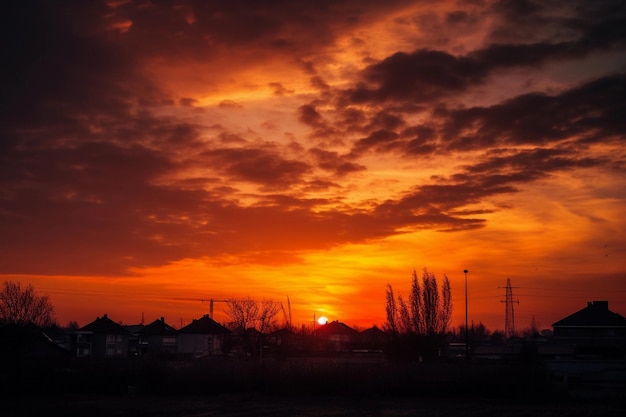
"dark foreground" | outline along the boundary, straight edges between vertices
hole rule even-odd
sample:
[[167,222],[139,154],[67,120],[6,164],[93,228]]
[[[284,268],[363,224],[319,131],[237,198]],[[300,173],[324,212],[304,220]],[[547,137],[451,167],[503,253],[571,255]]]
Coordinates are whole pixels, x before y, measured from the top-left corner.
[[0,376],[0,417],[53,416],[76,417],[147,417],[170,416],[180,417],[309,416],[327,417],[376,416],[396,417],[403,416],[464,416],[569,417],[588,416],[617,417],[626,415],[626,380],[621,362],[607,365],[610,372],[574,373],[566,374],[550,372],[541,362],[493,363],[399,363],[377,360],[330,357],[326,358],[291,358],[259,362],[218,359],[183,362],[167,362],[143,360],[101,360],[73,361],[63,367],[27,366],[18,363]]
[[8,417],[45,416],[87,417],[158,417],[162,416],[191,417],[209,417],[216,416],[233,417],[256,416],[263,417],[302,416],[332,417],[373,416],[388,417],[415,416],[424,417],[447,416],[485,417],[489,416],[544,417],[581,417],[586,416],[623,417],[625,409],[622,404],[601,402],[547,403],[531,403],[496,400],[400,398],[309,396],[287,397],[252,394],[230,394],[211,397],[184,397],[168,398],[149,396],[122,396],[47,398],[29,398],[13,399],[4,403],[2,415]]

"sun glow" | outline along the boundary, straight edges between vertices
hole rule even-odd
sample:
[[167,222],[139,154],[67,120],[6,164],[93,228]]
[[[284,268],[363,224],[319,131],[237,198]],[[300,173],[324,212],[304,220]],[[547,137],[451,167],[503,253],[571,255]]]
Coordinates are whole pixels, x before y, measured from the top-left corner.
[[327,324],[328,320],[325,316],[320,316],[317,321],[319,325],[323,325]]

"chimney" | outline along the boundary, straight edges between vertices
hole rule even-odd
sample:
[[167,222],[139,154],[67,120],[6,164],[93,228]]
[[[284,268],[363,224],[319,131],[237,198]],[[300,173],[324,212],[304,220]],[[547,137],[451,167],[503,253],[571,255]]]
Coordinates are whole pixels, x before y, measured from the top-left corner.
[[608,310],[608,301],[602,300],[603,301],[598,301],[594,300],[592,303],[594,307],[595,307],[601,310]]
[[109,316],[105,313],[103,316],[104,319],[107,319],[108,317]]
[[161,322],[165,323],[164,322],[164,317],[162,317],[160,318]]

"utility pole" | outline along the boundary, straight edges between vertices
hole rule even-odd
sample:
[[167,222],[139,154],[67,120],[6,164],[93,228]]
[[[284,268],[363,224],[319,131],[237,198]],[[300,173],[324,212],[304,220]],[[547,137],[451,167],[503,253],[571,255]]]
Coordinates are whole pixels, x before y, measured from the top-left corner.
[[501,303],[505,303],[505,337],[509,338],[515,336],[514,310],[514,303],[517,303],[519,306],[519,300],[513,300],[513,288],[520,288],[511,286],[510,278],[507,278],[507,284],[505,288],[505,300],[501,300]]
[[469,271],[466,269],[462,272],[464,272],[465,278],[465,359],[467,363],[469,360],[469,340],[468,317],[468,280],[467,276]]

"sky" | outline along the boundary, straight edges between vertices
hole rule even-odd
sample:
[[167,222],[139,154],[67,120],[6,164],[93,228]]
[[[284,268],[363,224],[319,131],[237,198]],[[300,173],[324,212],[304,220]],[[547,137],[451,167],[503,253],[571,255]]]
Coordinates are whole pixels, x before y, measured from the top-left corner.
[[[213,1],[60,1],[15,1],[3,4],[0,134],[0,280],[31,284],[53,303],[59,323],[86,324],[105,313],[113,320],[131,324],[161,318],[177,328],[209,312],[209,299],[271,299],[290,307],[294,325],[308,325],[321,315],[362,329],[385,324],[385,285],[406,298],[414,269],[420,276],[423,268],[452,283],[454,327],[465,321],[465,269],[469,320],[494,330],[505,328],[505,285],[509,278],[513,287],[516,329],[528,327],[533,320],[542,329],[596,300],[609,300],[609,309],[626,316],[626,4],[620,0],[423,1],[419,0]],[[225,323],[224,301],[215,301],[215,319]]]

